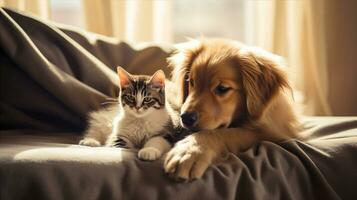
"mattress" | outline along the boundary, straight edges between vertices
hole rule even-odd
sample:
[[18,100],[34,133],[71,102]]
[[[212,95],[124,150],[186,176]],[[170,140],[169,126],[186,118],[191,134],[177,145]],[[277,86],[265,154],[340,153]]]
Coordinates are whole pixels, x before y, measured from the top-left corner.
[[190,182],[176,182],[170,179],[164,172],[162,166],[162,160],[152,162],[142,161],[137,158],[136,151],[117,148],[77,146],[77,142],[80,138],[76,133],[41,133],[21,131],[1,131],[0,161],[1,199],[357,199],[355,188],[357,184],[357,117],[312,117],[304,119],[305,133],[309,135],[309,140],[303,142],[292,139],[276,144],[269,142],[258,143],[248,150],[237,155],[231,154],[223,160],[214,164],[209,168],[201,179]]

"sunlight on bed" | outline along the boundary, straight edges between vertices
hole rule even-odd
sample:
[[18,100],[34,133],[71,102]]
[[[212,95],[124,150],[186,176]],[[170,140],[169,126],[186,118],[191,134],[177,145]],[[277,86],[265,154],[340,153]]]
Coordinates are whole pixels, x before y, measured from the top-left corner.
[[15,161],[25,161],[38,162],[61,161],[71,162],[92,163],[100,164],[121,162],[126,159],[133,159],[136,155],[133,151],[125,149],[116,148],[96,147],[96,148],[74,145],[67,147],[60,147],[38,148],[27,150],[22,151],[16,154],[13,159]]

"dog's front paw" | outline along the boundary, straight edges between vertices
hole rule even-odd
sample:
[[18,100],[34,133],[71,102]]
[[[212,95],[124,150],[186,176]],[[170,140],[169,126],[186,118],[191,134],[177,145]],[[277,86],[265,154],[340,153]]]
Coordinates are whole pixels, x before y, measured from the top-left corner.
[[101,146],[100,142],[95,139],[91,138],[86,138],[82,139],[79,143],[79,145],[94,147],[98,147]]
[[156,160],[161,157],[162,153],[157,149],[153,147],[146,147],[138,151],[138,157],[143,160],[151,161]]
[[166,157],[164,164],[164,169],[167,174],[176,180],[191,180],[201,178],[204,173],[209,166],[216,157],[217,153],[214,148],[210,148],[210,143],[205,139],[205,135],[201,135],[196,133],[187,137],[176,144],[169,152]]

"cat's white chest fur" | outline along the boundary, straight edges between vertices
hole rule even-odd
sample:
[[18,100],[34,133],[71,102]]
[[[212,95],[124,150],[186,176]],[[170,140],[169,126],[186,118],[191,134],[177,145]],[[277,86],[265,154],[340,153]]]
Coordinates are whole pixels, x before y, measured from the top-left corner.
[[135,143],[135,146],[142,144],[144,139],[147,139],[158,134],[162,131],[169,120],[169,115],[166,109],[154,109],[147,115],[140,117],[134,116],[129,113],[124,113],[116,117],[114,121],[114,130],[113,134],[120,136],[123,136],[130,139],[131,141]]

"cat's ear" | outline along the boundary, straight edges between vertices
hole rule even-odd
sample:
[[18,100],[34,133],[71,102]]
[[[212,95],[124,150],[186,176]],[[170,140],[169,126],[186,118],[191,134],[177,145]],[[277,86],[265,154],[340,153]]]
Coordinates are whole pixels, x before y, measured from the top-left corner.
[[129,72],[128,72],[121,67],[119,66],[117,67],[117,71],[119,78],[119,86],[122,88],[127,87],[130,83],[130,81],[132,78]]
[[163,71],[161,70],[159,70],[155,72],[150,79],[150,82],[149,83],[153,86],[159,88],[163,88],[165,85],[165,75]]

